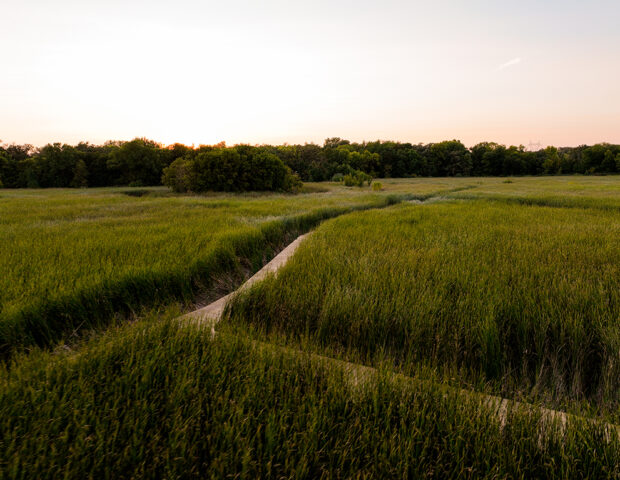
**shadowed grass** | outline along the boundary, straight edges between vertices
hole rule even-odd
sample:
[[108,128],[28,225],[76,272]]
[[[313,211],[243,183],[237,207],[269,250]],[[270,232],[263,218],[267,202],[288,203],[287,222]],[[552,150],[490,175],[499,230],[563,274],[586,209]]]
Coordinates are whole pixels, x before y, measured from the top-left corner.
[[355,192],[292,196],[283,195],[199,197],[130,197],[107,189],[85,193],[60,191],[42,192],[14,192],[12,197],[1,200],[0,263],[4,275],[0,277],[0,354],[7,355],[13,348],[34,345],[45,346],[85,329],[105,326],[116,316],[125,316],[142,309],[177,301],[191,302],[223,276],[233,276],[237,285],[250,272],[257,270],[283,244],[295,236],[312,228],[325,219],[358,209],[387,206],[409,196],[380,195]]
[[303,356],[293,356],[224,334],[212,341],[210,332],[168,321],[149,321],[113,330],[83,346],[79,352],[35,352],[8,370],[0,370],[0,478],[221,478],[225,477],[270,478],[421,478],[618,478],[618,443],[606,441],[604,431],[593,425],[571,420],[562,436],[553,433],[558,427],[549,424],[546,435],[539,435],[540,418],[513,408],[506,411],[505,425],[479,401],[424,383],[412,388],[383,376],[355,388],[344,370]]
[[[382,180],[387,196],[321,183],[310,195],[242,195],[174,196],[161,189],[65,191],[1,191],[0,198],[0,334],[6,349],[17,350],[0,369],[0,480],[7,478],[490,478],[620,478],[620,444],[602,425],[571,417],[566,425],[545,419],[539,410],[512,404],[502,416],[483,398],[443,386],[443,382],[526,400],[618,423],[620,248],[620,223],[615,209],[617,177],[537,179],[442,179]],[[401,202],[472,194],[485,199],[409,205],[343,216],[319,226],[280,273],[236,300],[230,321],[220,324],[215,340],[208,329],[173,321],[150,314],[128,326],[113,319],[171,302],[191,302],[219,289],[224,294],[293,237],[338,214]],[[409,374],[412,381],[398,381],[386,371],[360,384],[338,363],[251,340],[257,337]],[[92,338],[51,350],[38,349],[75,333]],[[556,207],[589,207],[564,209],[524,205],[559,197]],[[519,198],[515,200],[490,201],[491,196]]]
[[233,299],[228,311],[232,324],[251,327],[268,335],[282,335],[290,341],[308,341],[317,347],[363,362],[372,362],[377,357],[385,358],[406,372],[415,372],[422,366],[443,371],[446,377],[503,395],[543,401],[553,406],[586,400],[599,413],[617,417],[620,386],[620,217],[595,209],[564,209],[528,207],[478,201],[396,207],[390,210],[348,215],[324,224],[308,238],[281,272]]

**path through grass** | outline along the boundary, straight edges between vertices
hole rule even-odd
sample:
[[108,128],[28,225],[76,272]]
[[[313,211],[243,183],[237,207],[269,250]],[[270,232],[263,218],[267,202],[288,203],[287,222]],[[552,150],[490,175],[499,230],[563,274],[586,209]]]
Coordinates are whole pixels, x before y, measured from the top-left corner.
[[496,393],[562,406],[564,401],[586,401],[596,409],[617,416],[620,396],[620,217],[604,210],[527,207],[487,201],[454,202],[395,207],[389,210],[347,215],[320,226],[276,278],[269,278],[234,299],[230,309],[231,322],[244,328],[250,327],[267,336],[279,335],[293,342],[308,343],[365,363],[386,359],[406,373],[423,368],[441,371],[445,377]]
[[398,476],[443,478],[615,478],[618,472],[620,445],[605,441],[604,429],[585,423],[571,423],[563,436],[552,434],[560,426],[548,425],[547,435],[539,436],[539,416],[509,408],[504,427],[479,399],[460,396],[428,383],[411,387],[382,376],[354,388],[344,370],[303,356],[290,356],[239,337],[220,335],[213,341],[210,330],[184,326],[177,322],[151,320],[113,330],[83,346],[79,352],[38,353],[21,359],[15,369],[0,372],[0,477],[19,478],[220,478],[227,476],[262,478],[382,478]]
[[315,226],[324,219],[354,210],[384,206],[399,199],[386,193],[373,194],[360,190],[339,190],[309,195],[296,195],[145,196],[133,197],[111,188],[79,191],[2,191],[0,198],[0,292],[0,353],[5,353],[17,346],[48,345],[81,330],[107,325],[116,315],[127,315],[145,308],[177,301],[191,302],[223,278],[231,278],[235,286],[244,276],[258,269],[288,239]]

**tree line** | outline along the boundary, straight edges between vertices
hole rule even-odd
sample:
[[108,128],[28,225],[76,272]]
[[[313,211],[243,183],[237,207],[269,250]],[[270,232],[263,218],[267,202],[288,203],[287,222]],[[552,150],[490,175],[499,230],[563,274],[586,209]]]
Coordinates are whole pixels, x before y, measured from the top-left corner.
[[200,191],[291,190],[302,181],[322,181],[343,178],[439,176],[496,176],[562,174],[597,174],[620,173],[620,145],[603,143],[590,146],[548,148],[528,152],[523,146],[506,146],[486,141],[467,149],[458,139],[428,144],[416,144],[388,141],[380,141],[356,143],[334,137],[325,140],[324,144],[237,146],[227,147],[224,143],[194,148],[179,144],[164,146],[151,140],[140,138],[124,142],[114,140],[99,146],[83,142],[76,145],[53,143],[37,149],[30,145],[0,145],[0,188],[96,187],[121,185],[138,186],[167,185],[178,191]]

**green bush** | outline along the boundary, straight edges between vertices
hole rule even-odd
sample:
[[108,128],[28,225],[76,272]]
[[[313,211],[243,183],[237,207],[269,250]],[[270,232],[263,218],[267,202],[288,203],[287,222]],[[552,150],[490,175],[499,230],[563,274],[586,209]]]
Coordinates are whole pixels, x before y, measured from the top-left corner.
[[193,177],[193,162],[186,158],[179,158],[172,163],[169,167],[165,168],[163,172],[162,183],[170,188],[177,193],[190,191],[195,181]]
[[260,148],[241,145],[236,147],[228,148],[224,147],[216,148],[201,152],[194,156],[190,155],[175,160],[168,168],[164,169],[162,183],[177,192],[228,191],[238,192],[247,191],[293,191],[301,186],[301,181],[277,156]]
[[352,175],[348,174],[343,177],[343,181],[345,186],[360,186],[362,185],[358,183],[357,178]]
[[371,176],[361,171],[357,170],[351,170],[351,173],[344,175],[343,179],[344,185],[349,187],[354,186],[363,187],[365,183],[369,186],[372,180]]

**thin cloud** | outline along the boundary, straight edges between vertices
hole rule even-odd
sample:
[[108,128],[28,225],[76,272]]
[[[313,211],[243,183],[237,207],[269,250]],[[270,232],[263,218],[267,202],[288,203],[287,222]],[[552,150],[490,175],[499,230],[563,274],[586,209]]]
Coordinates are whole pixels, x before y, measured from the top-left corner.
[[518,64],[521,62],[521,58],[520,57],[516,57],[498,66],[497,69],[498,71]]

